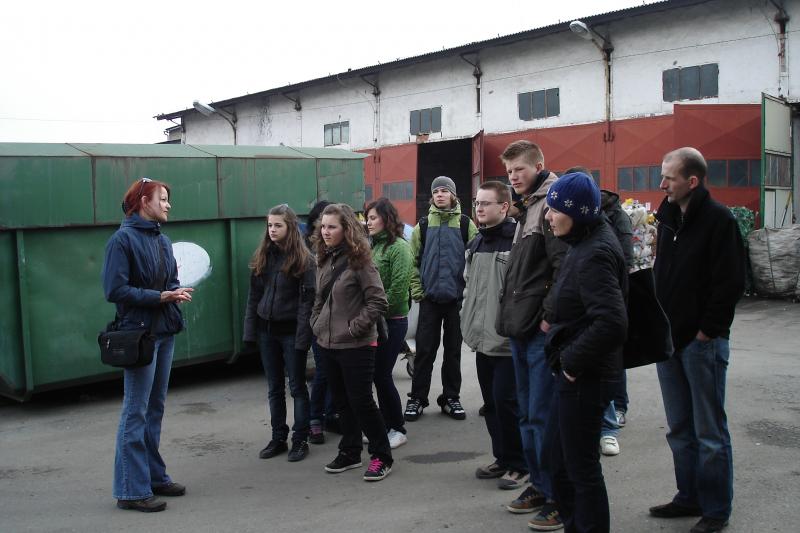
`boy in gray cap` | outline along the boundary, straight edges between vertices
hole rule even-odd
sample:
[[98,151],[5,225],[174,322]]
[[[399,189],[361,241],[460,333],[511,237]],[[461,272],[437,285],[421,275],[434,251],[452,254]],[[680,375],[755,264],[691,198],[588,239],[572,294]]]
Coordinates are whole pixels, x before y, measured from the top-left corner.
[[437,401],[443,412],[457,420],[463,420],[466,415],[459,399],[461,382],[460,360],[462,339],[459,312],[464,289],[465,252],[467,243],[477,234],[477,228],[467,215],[462,215],[454,181],[447,176],[439,176],[433,180],[431,188],[432,197],[428,215],[422,218],[412,232],[411,247],[416,262],[411,281],[411,297],[420,304],[419,323],[416,335],[417,354],[415,360],[412,387],[404,416],[407,421],[415,421],[420,417],[428,402],[433,366],[440,341],[440,332],[444,330],[444,351],[441,375],[443,390]]

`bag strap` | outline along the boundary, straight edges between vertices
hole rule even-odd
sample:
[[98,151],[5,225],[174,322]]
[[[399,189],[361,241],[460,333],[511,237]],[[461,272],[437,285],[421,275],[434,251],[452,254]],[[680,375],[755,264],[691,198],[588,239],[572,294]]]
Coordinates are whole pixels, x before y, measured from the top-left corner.
[[324,295],[323,300],[323,306],[327,302],[330,297],[332,290],[334,284],[346,269],[346,257],[344,261],[339,261],[339,267],[337,270],[337,265],[335,259],[332,265],[333,275],[331,280],[328,284],[320,293]]

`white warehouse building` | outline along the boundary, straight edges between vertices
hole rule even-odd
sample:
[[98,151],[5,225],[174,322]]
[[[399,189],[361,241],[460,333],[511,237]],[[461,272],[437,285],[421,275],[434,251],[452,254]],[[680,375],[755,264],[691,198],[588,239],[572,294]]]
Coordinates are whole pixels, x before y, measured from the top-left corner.
[[413,222],[426,210],[431,180],[442,173],[454,178],[465,206],[482,180],[505,176],[498,157],[508,143],[521,137],[542,145],[547,168],[558,172],[577,164],[590,168],[602,187],[645,202],[660,202],[657,177],[664,152],[687,144],[699,148],[710,162],[707,184],[717,198],[730,205],[744,205],[758,213],[761,223],[777,227],[791,222],[797,207],[791,154],[798,150],[800,133],[792,139],[791,130],[800,125],[793,112],[800,100],[800,38],[795,21],[800,22],[800,2],[772,0],[668,0],[558,24],[216,102],[207,109],[190,108],[157,116],[180,125],[182,142],[192,144],[285,145],[303,147],[332,146],[369,153],[365,161],[366,200],[383,195],[394,201],[406,222]]

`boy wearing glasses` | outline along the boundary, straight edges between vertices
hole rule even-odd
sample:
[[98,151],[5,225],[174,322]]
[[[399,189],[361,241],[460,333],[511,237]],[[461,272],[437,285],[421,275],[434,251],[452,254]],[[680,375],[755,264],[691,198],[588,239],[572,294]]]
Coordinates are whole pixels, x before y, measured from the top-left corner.
[[460,403],[461,374],[460,365],[462,336],[459,323],[459,310],[464,288],[463,274],[465,262],[464,256],[466,245],[478,232],[472,220],[462,214],[453,180],[445,176],[439,176],[433,180],[431,187],[432,196],[428,213],[413,230],[410,244],[415,263],[410,286],[411,298],[420,303],[418,328],[416,334],[417,351],[411,390],[404,415],[406,421],[416,421],[428,404],[433,366],[443,330],[444,351],[441,375],[443,392],[437,399],[437,403],[445,414],[457,420],[464,420],[466,415]]
[[498,181],[487,181],[480,186],[474,204],[480,232],[470,243],[466,253],[465,288],[461,316],[461,330],[466,344],[476,352],[477,375],[485,408],[485,421],[490,437],[495,462],[477,469],[476,477],[480,479],[498,478],[498,488],[511,490],[521,488],[528,479],[528,471],[523,454],[519,428],[514,368],[509,339],[497,334],[494,325],[500,302],[500,298],[516,227],[514,220],[507,217],[511,202],[510,187]]

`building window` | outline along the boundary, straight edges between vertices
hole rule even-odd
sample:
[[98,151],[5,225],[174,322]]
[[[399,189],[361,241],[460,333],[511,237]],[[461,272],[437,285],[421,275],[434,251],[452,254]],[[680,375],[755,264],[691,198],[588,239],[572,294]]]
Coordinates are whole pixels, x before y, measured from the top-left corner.
[[[601,175],[600,170],[591,170],[590,175],[593,179],[598,187],[600,187],[600,179]],[[566,172],[559,171],[553,171],[557,176],[561,176]],[[508,179],[506,176],[505,183],[509,183]]]
[[367,201],[372,200],[373,196],[373,186],[371,185],[365,185],[365,200]]
[[761,183],[761,160],[731,159],[733,160],[707,160],[708,172],[706,179],[708,187],[760,187]]
[[683,100],[694,100],[718,96],[718,85],[719,69],[717,63],[703,65],[671,69],[663,71],[662,75],[663,89],[663,101],[668,102]]
[[423,109],[410,111],[410,135],[418,135],[441,132],[441,107]]
[[349,121],[334,123],[324,125],[324,146],[334,146],[349,143]]
[[382,187],[382,192],[384,197],[390,200],[414,200],[414,182],[409,181],[407,182],[402,182],[384,183]]
[[661,174],[661,166],[649,166],[625,167],[618,168],[618,182],[617,186],[619,191],[655,191],[660,190]]
[[560,109],[559,88],[551,88],[551,89],[522,93],[518,94],[518,104],[519,118],[526,121],[557,116],[560,114]]

